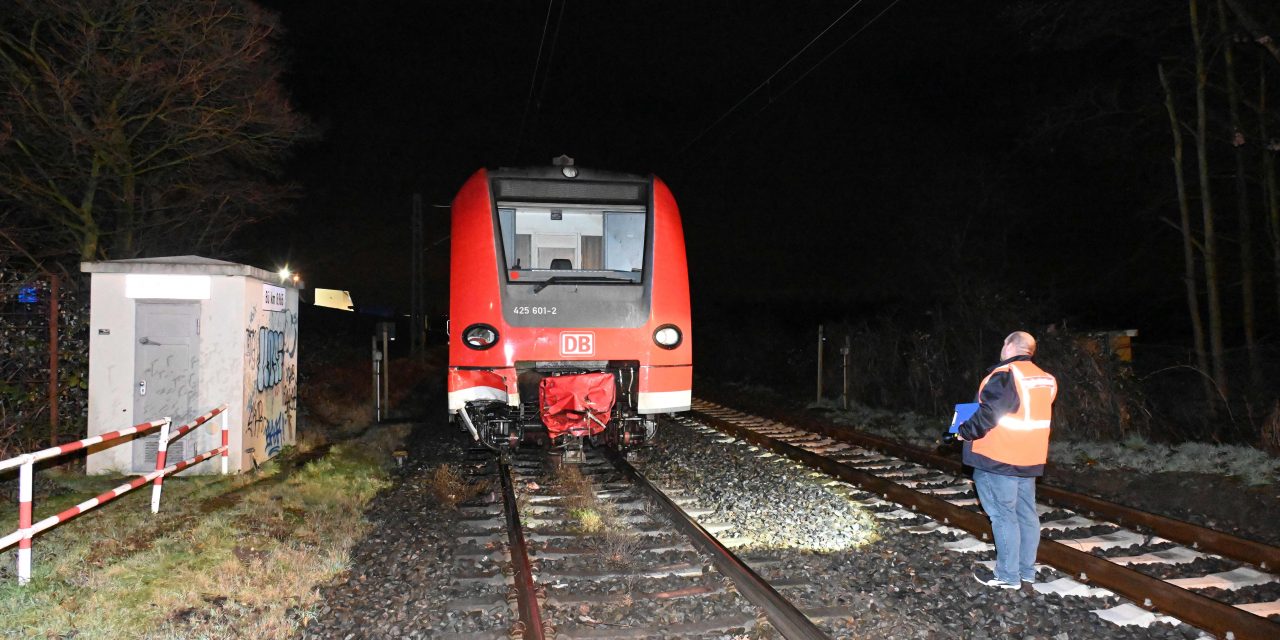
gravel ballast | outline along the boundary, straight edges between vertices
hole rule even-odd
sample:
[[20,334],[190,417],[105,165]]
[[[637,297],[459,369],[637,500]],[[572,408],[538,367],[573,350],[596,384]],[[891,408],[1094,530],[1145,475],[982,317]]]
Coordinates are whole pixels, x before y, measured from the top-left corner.
[[[1153,624],[1148,628],[1114,626],[1089,611],[1121,604],[1120,598],[1088,599],[982,587],[971,577],[974,566],[995,554],[961,554],[944,550],[941,544],[963,537],[959,534],[910,534],[900,528],[925,522],[922,518],[888,521],[875,516],[898,509],[893,505],[867,507],[857,502],[870,496],[723,435],[664,422],[657,445],[639,451],[634,462],[656,484],[689,501],[687,508],[711,510],[701,521],[718,524],[717,536],[736,541],[738,553],[837,638],[1036,638],[1058,640],[1077,638],[1199,638],[1200,632],[1186,625]],[[442,463],[480,472],[485,463],[469,460],[462,435],[442,421],[417,427],[411,443],[411,456],[395,485],[376,498],[367,514],[374,528],[351,552],[349,572],[321,590],[324,602],[302,634],[306,638],[457,638],[504,637],[516,619],[498,579],[506,562],[501,546],[461,540],[479,514],[442,505],[430,490],[431,475]],[[582,612],[604,628],[660,618],[671,607],[670,622],[706,620],[742,613],[741,605],[720,593],[696,604],[635,600],[604,584],[572,594],[550,585],[548,591],[563,609],[577,596],[593,596]],[[677,577],[646,581],[640,591],[678,590],[688,584]],[[646,561],[651,565],[689,561],[687,553],[659,552]],[[589,568],[587,560],[567,558],[554,566]],[[626,605],[612,606],[602,597],[613,595]],[[777,637],[770,630],[754,629],[754,636]]]
[[[869,497],[849,491],[806,469],[775,457],[761,457],[761,451],[718,434],[667,425],[656,448],[642,453],[643,471],[663,484],[693,497],[698,506],[715,507],[717,512],[703,520],[731,522],[735,528],[720,535],[753,539],[741,552],[745,557],[769,561],[761,573],[772,579],[787,579],[808,584],[801,594],[786,590],[806,607],[850,607],[855,616],[832,629],[833,634],[846,637],[995,638],[1197,638],[1201,632],[1186,625],[1153,624],[1148,628],[1114,626],[1089,611],[1121,604],[1120,598],[1085,599],[993,589],[978,584],[971,575],[978,561],[994,559],[994,553],[960,554],[943,550],[941,544],[959,537],[953,534],[910,534],[899,527],[923,523],[923,519],[883,522],[853,501]],[[884,512],[898,508],[888,504],[874,510]]]

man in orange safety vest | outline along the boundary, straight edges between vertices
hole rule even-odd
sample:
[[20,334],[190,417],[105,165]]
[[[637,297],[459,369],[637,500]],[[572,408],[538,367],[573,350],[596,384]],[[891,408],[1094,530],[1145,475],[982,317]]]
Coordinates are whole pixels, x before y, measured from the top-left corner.
[[990,518],[997,555],[994,572],[981,567],[975,573],[975,578],[985,585],[1010,589],[1034,583],[1036,557],[1040,536],[1039,520],[1035,504],[1035,478],[1042,475],[1047,458],[1052,416],[1052,406],[1057,394],[1057,379],[1030,361],[1036,350],[1036,341],[1028,332],[1016,331],[1005,339],[999,361],[979,384],[977,411],[958,427],[955,437],[964,441],[963,462],[974,469],[973,477],[982,507]]

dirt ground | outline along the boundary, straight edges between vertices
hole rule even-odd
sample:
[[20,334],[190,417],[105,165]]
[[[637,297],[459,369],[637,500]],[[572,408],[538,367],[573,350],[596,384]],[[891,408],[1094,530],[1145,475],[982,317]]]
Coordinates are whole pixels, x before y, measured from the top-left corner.
[[1147,474],[1130,471],[1109,470],[1075,467],[1055,467],[1047,472],[1044,481],[1068,489],[1092,495],[1169,517],[1196,523],[1247,538],[1275,545],[1280,544],[1280,485],[1248,486],[1233,478],[1207,474],[1167,472]]

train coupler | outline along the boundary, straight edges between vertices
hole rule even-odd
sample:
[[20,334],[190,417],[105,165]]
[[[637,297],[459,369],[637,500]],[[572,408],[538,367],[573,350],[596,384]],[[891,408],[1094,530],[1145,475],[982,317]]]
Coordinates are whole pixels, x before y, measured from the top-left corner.
[[586,460],[584,442],[584,438],[576,436],[564,436],[562,445],[560,447],[563,464],[584,464]]

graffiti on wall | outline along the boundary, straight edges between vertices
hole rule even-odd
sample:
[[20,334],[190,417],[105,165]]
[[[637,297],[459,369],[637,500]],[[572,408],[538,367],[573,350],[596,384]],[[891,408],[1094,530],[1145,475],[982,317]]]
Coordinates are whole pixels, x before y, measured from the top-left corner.
[[[253,455],[260,460],[276,455],[285,446],[294,442],[296,426],[297,394],[297,361],[298,315],[296,309],[289,309],[285,305],[269,303],[251,308],[247,318],[244,356],[245,368],[246,428],[244,434],[244,449],[254,449]],[[265,289],[271,285],[264,285],[264,294],[276,294]]]

